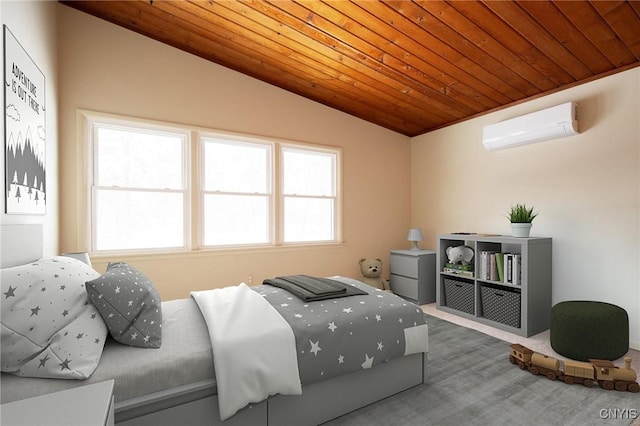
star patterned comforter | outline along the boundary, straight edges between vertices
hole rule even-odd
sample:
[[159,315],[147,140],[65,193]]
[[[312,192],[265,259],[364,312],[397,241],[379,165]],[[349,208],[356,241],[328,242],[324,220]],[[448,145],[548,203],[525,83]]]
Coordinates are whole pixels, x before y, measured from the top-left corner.
[[428,351],[428,331],[421,309],[391,293],[385,292],[348,278],[333,277],[333,279],[363,290],[365,294],[309,302],[282,288],[264,285],[249,288],[244,284],[224,288],[191,293],[192,298],[196,301],[207,325],[213,350],[221,421],[227,419],[249,403],[259,402],[276,393],[294,395],[302,392],[300,385],[307,385],[348,373],[370,368],[398,357]]
[[295,335],[298,366],[301,381],[303,385],[314,383],[344,374],[372,367],[398,357],[420,352],[428,352],[428,331],[421,308],[391,293],[376,289],[358,281],[343,277],[332,277],[332,279],[354,286],[366,291],[370,295],[360,295],[314,302],[304,302],[285,290],[267,285],[262,285],[251,288],[264,297],[282,316],[290,325]]

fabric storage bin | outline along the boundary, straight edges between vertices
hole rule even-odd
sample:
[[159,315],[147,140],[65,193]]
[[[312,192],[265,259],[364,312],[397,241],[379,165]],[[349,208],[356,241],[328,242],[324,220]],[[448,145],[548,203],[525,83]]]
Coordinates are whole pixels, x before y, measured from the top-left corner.
[[481,285],[481,311],[483,316],[488,319],[517,328],[521,328],[521,296],[520,289],[507,289],[484,285]]
[[475,314],[475,307],[474,284],[470,282],[448,278],[444,278],[444,283],[445,305],[450,308],[473,315]]

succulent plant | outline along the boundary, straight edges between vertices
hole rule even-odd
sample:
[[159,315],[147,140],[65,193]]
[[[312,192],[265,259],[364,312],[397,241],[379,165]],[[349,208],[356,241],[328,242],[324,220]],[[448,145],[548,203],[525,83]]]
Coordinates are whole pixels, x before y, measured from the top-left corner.
[[511,223],[531,223],[538,214],[533,212],[533,207],[529,208],[526,207],[526,204],[517,204],[511,207],[508,217]]

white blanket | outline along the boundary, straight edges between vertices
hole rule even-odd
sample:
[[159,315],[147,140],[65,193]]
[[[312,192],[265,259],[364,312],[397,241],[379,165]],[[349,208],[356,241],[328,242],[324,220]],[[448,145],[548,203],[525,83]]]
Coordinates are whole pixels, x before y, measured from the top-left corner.
[[208,328],[214,355],[214,364],[218,393],[219,408],[221,420],[225,420],[250,403],[257,403],[274,394],[297,395],[302,393],[297,360],[295,337],[289,325],[275,309],[257,293],[243,283],[239,285],[206,291],[190,292],[202,313]]

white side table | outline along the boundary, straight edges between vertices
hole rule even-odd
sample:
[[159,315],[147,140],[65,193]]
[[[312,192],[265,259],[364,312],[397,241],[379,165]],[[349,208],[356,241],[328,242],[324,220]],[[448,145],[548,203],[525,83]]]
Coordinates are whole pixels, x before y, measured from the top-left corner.
[[113,380],[102,382],[44,395],[7,403],[0,406],[0,423],[4,426],[48,426],[52,425],[77,426],[114,426]]

